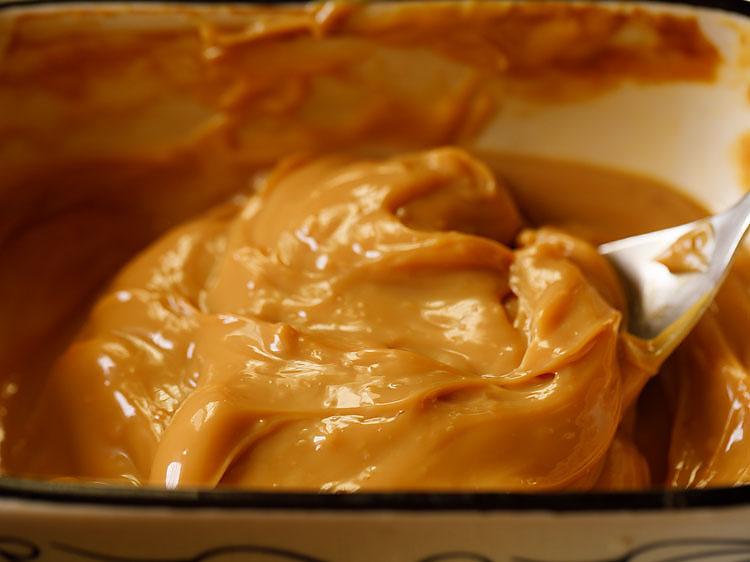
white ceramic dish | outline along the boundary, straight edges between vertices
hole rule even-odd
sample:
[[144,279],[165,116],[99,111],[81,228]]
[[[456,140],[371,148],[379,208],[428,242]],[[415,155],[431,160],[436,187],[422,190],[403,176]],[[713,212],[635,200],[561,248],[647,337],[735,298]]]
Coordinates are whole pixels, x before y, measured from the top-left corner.
[[[324,562],[646,562],[689,561],[736,562],[750,559],[750,486],[727,489],[626,493],[496,494],[368,494],[334,495],[185,490],[181,491],[135,490],[42,482],[0,478],[0,560],[190,562],[271,561]],[[704,33],[720,49],[724,62],[714,83],[625,83],[597,96],[543,103],[510,92],[503,101],[503,110],[469,143],[476,148],[568,159],[629,170],[667,181],[716,210],[723,209],[747,188],[750,160],[742,141],[750,130],[750,102],[746,93],[750,79],[750,4],[740,0],[704,3],[714,7],[643,3],[644,9],[695,15]],[[102,34],[110,26],[160,27],[192,25],[180,11],[167,5],[157,8],[153,5],[113,6],[115,16],[101,20]],[[31,6],[18,2],[0,10],[0,55],[9,42],[8,23],[19,14],[59,10],[60,4]],[[0,161],[7,172],[29,155],[16,152],[1,131],[10,114],[0,120]],[[229,13],[210,6],[193,8],[218,18],[252,18],[252,14]],[[132,142],[140,132],[122,122],[122,145]],[[93,14],[102,5],[76,4],[79,15]],[[73,131],[68,147],[85,137],[86,130]],[[11,110],[7,99],[0,113]],[[45,126],[42,116],[33,126]]]

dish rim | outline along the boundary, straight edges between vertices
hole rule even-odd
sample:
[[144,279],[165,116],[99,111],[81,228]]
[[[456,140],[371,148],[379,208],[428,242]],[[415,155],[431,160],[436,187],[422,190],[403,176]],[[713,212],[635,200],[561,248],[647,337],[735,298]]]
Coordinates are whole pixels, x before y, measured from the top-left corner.
[[[115,485],[56,482],[0,475],[0,500],[9,499],[50,502],[54,504],[72,504],[116,507],[173,508],[192,510],[223,508],[234,510],[271,510],[441,512],[478,511],[482,512],[517,511],[587,512],[654,511],[750,506],[750,485],[701,489],[649,489],[640,491],[508,492],[470,492],[421,491],[334,493],[295,491],[258,491],[223,488],[219,489],[197,488],[173,490],[153,487],[133,488]],[[613,0],[613,4],[657,4],[714,9],[750,17],[750,0]],[[137,0],[126,3],[130,6],[154,4],[195,5],[208,6],[215,5],[300,4],[294,0]],[[0,0],[0,10],[74,4],[102,4],[101,0]],[[544,2],[554,2],[558,0],[536,0]]]
[[257,491],[225,488],[213,489],[190,488],[174,490],[153,487],[133,488],[103,484],[84,484],[36,480],[3,476],[0,479],[0,500],[9,499],[40,501],[66,505],[79,504],[114,507],[177,508],[189,510],[224,508],[234,510],[264,510],[433,512],[526,512],[657,511],[739,507],[750,506],[750,485],[704,489],[654,489],[632,492],[442,492],[411,492],[407,491],[391,492],[324,493],[300,491]]

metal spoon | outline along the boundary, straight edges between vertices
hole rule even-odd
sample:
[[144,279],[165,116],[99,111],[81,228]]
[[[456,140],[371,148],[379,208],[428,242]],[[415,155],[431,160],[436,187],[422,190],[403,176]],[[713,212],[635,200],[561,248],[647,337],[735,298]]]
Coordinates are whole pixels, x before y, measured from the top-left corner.
[[[724,279],[750,226],[750,192],[731,208],[717,215],[676,227],[610,242],[599,246],[598,252],[608,258],[618,271],[626,286],[629,306],[628,332],[644,340],[651,356],[665,357],[686,337],[710,304]],[[678,243],[688,240],[692,234],[703,241],[694,250],[697,255],[689,256],[698,266],[689,271],[673,272],[658,259]]]

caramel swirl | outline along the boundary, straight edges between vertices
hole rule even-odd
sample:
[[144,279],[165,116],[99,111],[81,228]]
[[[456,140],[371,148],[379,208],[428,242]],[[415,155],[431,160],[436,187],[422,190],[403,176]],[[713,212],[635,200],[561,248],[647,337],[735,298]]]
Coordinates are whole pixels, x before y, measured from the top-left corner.
[[522,222],[509,194],[485,166],[458,149],[442,149],[379,161],[358,161],[342,157],[288,159],[273,171],[260,193],[173,231],[129,264],[98,303],[82,333],[57,362],[39,406],[29,454],[35,472],[176,486],[234,484],[258,488],[338,490],[379,489],[542,489],[594,484],[621,419],[623,395],[618,353],[621,313],[603,298],[594,285],[604,285],[623,302],[609,265],[585,242],[555,230],[524,231],[517,251],[509,248]]
[[[625,299],[616,276],[592,244],[699,219],[706,211],[656,181],[583,164],[505,153],[486,138],[487,127],[522,98],[540,107],[593,101],[620,88],[712,82],[722,76],[724,59],[689,12],[577,3],[526,2],[328,3],[290,6],[75,6],[3,10],[0,16],[0,100],[14,111],[0,112],[0,466],[1,474],[176,487],[193,485],[329,491],[631,489],[657,485],[695,487],[750,483],[750,257],[743,251],[719,295],[693,333],[656,374],[624,329]],[[678,250],[680,260],[699,247],[697,240]]]

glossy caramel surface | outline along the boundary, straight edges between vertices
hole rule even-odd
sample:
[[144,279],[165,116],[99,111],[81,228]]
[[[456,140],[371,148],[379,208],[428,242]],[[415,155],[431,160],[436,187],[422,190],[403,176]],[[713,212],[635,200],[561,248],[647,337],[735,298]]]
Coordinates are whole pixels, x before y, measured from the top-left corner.
[[615,274],[594,249],[599,242],[693,220],[704,211],[665,186],[640,177],[578,164],[462,149],[481,129],[507,88],[548,104],[594,96],[623,82],[711,81],[719,55],[691,20],[636,11],[627,17],[593,7],[447,3],[436,6],[319,4],[298,8],[236,8],[241,17],[198,9],[144,9],[140,31],[116,25],[105,35],[99,26],[113,15],[105,10],[27,13],[3,20],[1,96],[18,111],[0,116],[0,157],[5,165],[0,192],[0,364],[3,472],[15,475],[173,487],[199,485],[294,490],[542,490],[739,484],[750,480],[750,340],[750,258],[743,254],[709,312],[688,339],[662,367],[646,360],[624,329],[625,298]]
[[[447,148],[377,160],[338,156],[292,158],[281,163],[259,187],[259,193],[227,204],[172,231],[128,264],[99,299],[74,342],[57,359],[21,438],[10,446],[9,465],[18,473],[174,486],[228,484],[253,488],[349,491],[372,489],[548,489],[601,487],[638,488],[653,484],[647,462],[637,447],[633,423],[644,423],[634,401],[652,373],[621,329],[625,300],[615,274],[590,244],[559,229],[523,230],[521,215],[505,187],[481,161],[458,149]],[[673,385],[674,416],[685,415],[681,401],[707,398],[684,384],[697,376],[724,389],[704,411],[708,422],[725,411],[720,436],[712,435],[710,454],[695,456],[692,467],[713,471],[713,482],[740,482],[747,470],[742,411],[747,368],[723,331],[736,335],[747,320],[747,291],[735,272],[726,290],[743,312],[712,310],[671,360],[663,381]],[[676,425],[670,445],[691,444],[702,432],[681,432]],[[679,485],[683,464],[672,464],[668,477]],[[698,361],[710,363],[697,374],[691,364]],[[747,277],[747,259],[737,266]]]

